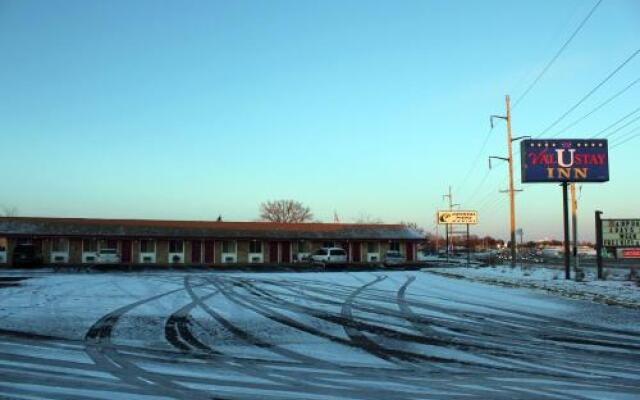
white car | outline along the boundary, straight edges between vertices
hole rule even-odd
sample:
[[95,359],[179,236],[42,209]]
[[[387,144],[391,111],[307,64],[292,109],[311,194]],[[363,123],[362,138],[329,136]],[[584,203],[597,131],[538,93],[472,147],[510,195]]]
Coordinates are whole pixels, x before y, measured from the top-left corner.
[[384,263],[388,265],[393,264],[401,264],[406,262],[406,259],[404,255],[403,255],[398,251],[387,251],[384,258]]
[[347,254],[345,250],[341,248],[333,247],[328,248],[322,248],[313,253],[311,257],[312,261],[316,262],[335,263],[341,263],[347,262]]
[[116,249],[100,249],[97,255],[97,262],[100,263],[109,263],[107,264],[115,263],[119,263],[120,261],[120,257],[118,254]]

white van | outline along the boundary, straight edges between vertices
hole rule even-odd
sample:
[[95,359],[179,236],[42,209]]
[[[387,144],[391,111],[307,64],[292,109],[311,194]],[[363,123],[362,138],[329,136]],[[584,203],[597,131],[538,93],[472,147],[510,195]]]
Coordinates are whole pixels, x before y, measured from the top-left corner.
[[313,253],[311,257],[312,261],[316,262],[335,263],[343,263],[347,262],[347,253],[344,249],[335,247],[331,247],[327,248],[322,248]]

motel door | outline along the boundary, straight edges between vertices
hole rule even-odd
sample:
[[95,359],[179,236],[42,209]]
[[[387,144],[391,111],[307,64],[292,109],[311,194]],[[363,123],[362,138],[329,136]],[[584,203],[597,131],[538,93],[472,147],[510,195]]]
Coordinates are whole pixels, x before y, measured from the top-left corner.
[[131,257],[132,253],[131,251],[132,247],[132,243],[131,240],[122,240],[121,245],[121,262],[124,263],[131,263]]
[[43,257],[44,254],[43,243],[42,239],[33,239],[31,242],[33,245],[38,256]]
[[406,257],[407,261],[414,261],[414,254],[413,247],[414,249],[414,244],[410,242],[406,243]]
[[269,262],[272,263],[278,263],[278,242],[273,241],[275,242],[269,242]]
[[212,240],[206,240],[204,246],[204,262],[208,264],[210,264],[214,263],[215,249],[215,242]]
[[290,263],[291,261],[291,243],[287,241],[283,242],[281,242],[281,261],[284,263]]
[[201,241],[199,240],[193,240],[191,244],[191,262],[196,264],[201,263]]
[[352,242],[351,245],[351,251],[352,261],[355,262],[361,262],[361,242]]

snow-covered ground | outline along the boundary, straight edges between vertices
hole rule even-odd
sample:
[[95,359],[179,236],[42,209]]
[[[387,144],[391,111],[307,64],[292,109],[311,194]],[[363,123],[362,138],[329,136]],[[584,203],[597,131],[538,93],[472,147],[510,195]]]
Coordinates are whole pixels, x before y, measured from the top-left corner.
[[632,399],[640,399],[640,314],[634,309],[565,299],[523,289],[504,288],[416,271],[391,272],[254,274],[235,273],[24,274],[25,280],[9,281],[0,278],[0,399],[150,399],[154,398],[221,399]]
[[629,280],[629,269],[608,269],[606,280],[596,280],[596,272],[592,269],[586,269],[583,281],[576,282],[574,271],[570,272],[573,280],[565,280],[563,269],[540,266],[514,267],[499,265],[498,266],[468,267],[463,266],[452,268],[429,268],[424,271],[438,274],[442,276],[462,278],[487,283],[508,286],[538,289],[562,296],[630,307],[640,309],[640,285],[634,280]]

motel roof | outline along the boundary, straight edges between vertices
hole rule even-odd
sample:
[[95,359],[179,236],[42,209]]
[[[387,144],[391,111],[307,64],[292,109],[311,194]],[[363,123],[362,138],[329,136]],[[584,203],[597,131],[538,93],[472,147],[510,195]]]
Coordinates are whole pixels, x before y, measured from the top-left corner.
[[328,239],[335,240],[419,240],[424,237],[415,230],[400,224],[353,224],[331,223],[289,223],[253,222],[184,221],[128,219],[49,218],[39,217],[0,217],[0,235],[9,236],[51,236],[129,238],[169,238],[194,239],[203,238],[223,239],[322,240]]

